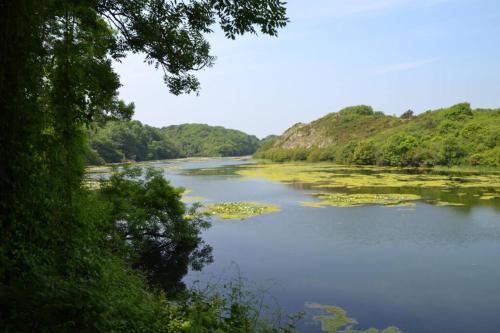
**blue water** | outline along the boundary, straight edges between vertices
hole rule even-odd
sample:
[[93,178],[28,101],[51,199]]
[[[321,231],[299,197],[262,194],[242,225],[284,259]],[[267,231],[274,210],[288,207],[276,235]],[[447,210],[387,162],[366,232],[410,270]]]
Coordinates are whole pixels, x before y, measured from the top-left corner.
[[[185,175],[184,170],[232,165],[248,162],[228,159],[195,161],[176,162],[177,169],[165,169],[165,176],[175,185],[192,189],[191,195],[207,197],[206,202],[231,201],[257,201],[276,204],[282,208],[280,212],[256,217],[242,221],[221,221],[214,218],[212,227],[203,234],[205,241],[214,247],[214,262],[199,272],[191,272],[185,279],[188,285],[196,280],[207,281],[238,273],[257,285],[267,288],[283,309],[292,312],[306,311],[305,302],[312,302],[340,306],[359,322],[358,330],[373,327],[381,329],[393,325],[406,332],[500,332],[500,211],[498,205],[459,207],[436,206],[419,201],[415,208],[370,206],[351,208],[313,208],[300,206],[299,202],[310,200],[310,191],[261,179],[247,179],[230,173],[217,175]],[[312,315],[308,312],[298,327],[304,332],[320,332],[319,323],[312,321]]]

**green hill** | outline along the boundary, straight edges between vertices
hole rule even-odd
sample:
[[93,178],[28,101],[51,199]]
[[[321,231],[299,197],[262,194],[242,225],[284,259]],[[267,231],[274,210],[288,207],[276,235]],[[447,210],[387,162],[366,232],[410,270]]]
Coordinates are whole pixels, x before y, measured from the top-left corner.
[[470,165],[500,166],[500,109],[472,109],[468,103],[461,103],[448,108],[424,112],[416,116],[410,111],[405,112],[401,117],[389,116],[381,112],[374,112],[372,108],[364,105],[349,107],[327,115],[308,124],[295,124],[271,144],[264,146],[256,152],[255,157],[269,159],[274,161],[305,160],[313,162],[318,161],[330,161],[339,163],[352,164],[401,166]]
[[202,124],[186,124],[157,128],[143,124],[138,121],[115,121],[107,123],[104,127],[89,131],[87,154],[87,163],[95,165],[106,163],[114,163],[129,160],[139,161],[198,156],[212,157],[217,156],[240,156],[253,154],[260,146],[260,140],[255,136],[246,134],[240,131]]
[[241,156],[253,154],[260,146],[260,140],[256,137],[237,130],[229,129],[219,126],[211,126],[203,124],[184,124],[180,125],[175,125],[162,128],[161,132],[167,140],[177,143],[181,152],[181,155],[186,157],[193,156]]

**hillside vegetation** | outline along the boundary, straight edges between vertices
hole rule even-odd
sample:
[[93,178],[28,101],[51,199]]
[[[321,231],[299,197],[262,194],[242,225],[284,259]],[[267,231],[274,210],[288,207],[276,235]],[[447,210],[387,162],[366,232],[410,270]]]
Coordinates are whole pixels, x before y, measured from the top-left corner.
[[467,165],[500,166],[500,109],[472,109],[468,103],[462,103],[447,108],[430,111],[415,116],[412,111],[408,111],[399,117],[386,115],[381,112],[374,112],[370,106],[364,105],[349,107],[327,115],[308,124],[297,124],[288,129],[285,133],[273,141],[269,141],[258,150],[254,156],[275,161],[329,161],[348,164],[402,166]]
[[115,121],[107,123],[104,127],[89,132],[89,146],[87,150],[87,163],[95,165],[120,162],[126,160],[140,161],[197,156],[240,156],[253,154],[261,144],[257,137],[239,131],[217,126],[211,126],[203,124],[186,124],[157,128],[142,124],[138,121]]

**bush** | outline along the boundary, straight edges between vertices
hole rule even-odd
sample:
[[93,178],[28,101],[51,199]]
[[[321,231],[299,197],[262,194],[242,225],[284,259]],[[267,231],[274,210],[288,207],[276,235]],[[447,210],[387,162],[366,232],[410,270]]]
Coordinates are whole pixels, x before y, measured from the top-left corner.
[[360,116],[373,115],[374,113],[373,109],[371,106],[363,105],[359,105],[355,106],[347,107],[339,111],[338,114],[342,116],[351,115],[362,115]]
[[332,162],[336,161],[336,159],[337,151],[335,146],[328,146],[328,147],[321,149],[319,157],[320,161],[328,161]]
[[306,148],[296,148],[292,150],[292,160],[295,161],[303,161],[307,160],[308,154],[308,152]]
[[357,142],[353,141],[344,146],[343,148],[340,152],[340,155],[337,160],[341,163],[345,163],[347,164],[352,163],[354,154],[354,152],[358,144]]
[[415,158],[416,150],[418,146],[419,142],[417,138],[411,135],[399,134],[391,137],[388,141],[382,148],[383,164],[393,166],[405,166],[418,165],[418,164]]
[[362,165],[368,165],[375,164],[376,161],[375,152],[376,154],[375,147],[372,142],[366,141],[362,141],[357,144],[352,154],[352,158],[351,163]]
[[321,159],[322,149],[318,147],[313,147],[315,148],[310,149],[308,154],[307,161],[310,162],[317,162],[321,161]]
[[473,116],[471,107],[469,103],[461,103],[453,106],[449,108],[444,111],[444,117],[449,119],[451,120],[458,121],[463,120],[468,117],[469,117]]
[[414,117],[414,112],[412,110],[409,110],[405,111],[405,112],[401,114],[400,118],[403,119],[410,119]]
[[461,160],[465,155],[464,150],[457,144],[456,139],[452,137],[448,137],[443,140],[440,145],[439,158],[439,164],[449,166],[453,165],[460,164]]

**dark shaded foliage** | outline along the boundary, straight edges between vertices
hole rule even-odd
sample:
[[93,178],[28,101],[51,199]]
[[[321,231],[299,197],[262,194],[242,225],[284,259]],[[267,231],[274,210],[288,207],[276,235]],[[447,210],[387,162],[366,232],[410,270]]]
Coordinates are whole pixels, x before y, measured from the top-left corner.
[[144,273],[150,284],[161,288],[169,294],[175,294],[184,290],[185,286],[181,281],[189,267],[199,271],[206,263],[212,262],[211,246],[205,245],[199,233],[210,226],[203,216],[196,212],[196,206],[188,210],[181,201],[182,189],[172,188],[159,171],[152,169],[147,170],[144,175],[140,168],[126,168],[122,171],[117,171],[108,180],[103,183],[99,192],[99,199],[110,204],[109,217],[109,229],[105,233],[107,246],[117,255],[122,257],[131,267]]
[[[0,183],[0,330],[4,332],[180,332],[187,318],[176,313],[177,305],[167,301],[164,294],[155,290],[150,268],[154,263],[144,261],[133,264],[110,248],[105,230],[110,230],[110,204],[82,187],[86,149],[86,130],[96,122],[102,123],[112,119],[129,119],[133,111],[133,104],[126,104],[118,98],[119,79],[111,65],[113,60],[120,60],[128,52],[143,54],[147,62],[163,69],[168,87],[175,94],[199,90],[199,84],[192,72],[211,65],[214,60],[205,37],[216,21],[229,37],[258,30],[271,35],[287,23],[283,3],[277,0],[226,1],[102,0],[94,1],[36,0],[0,1]],[[172,244],[178,241],[190,264],[202,264],[194,258],[197,228],[190,223],[178,220],[179,226],[173,227],[175,237],[169,235]],[[131,212],[139,212],[143,206],[134,201],[134,195],[142,197],[144,205],[157,203],[156,199],[147,196],[149,185],[143,184],[131,197]],[[163,242],[137,238],[142,247],[130,257],[147,253]],[[148,149],[153,154],[164,154],[164,146],[153,144]],[[172,195],[162,204],[179,207],[178,196]],[[125,145],[132,139],[125,134],[118,139]],[[160,180],[152,176],[148,184],[161,184]],[[89,159],[99,160],[94,147]],[[158,261],[165,262],[163,254],[156,251]],[[109,150],[111,157],[116,158],[119,153]],[[129,154],[141,154],[136,149]]]

